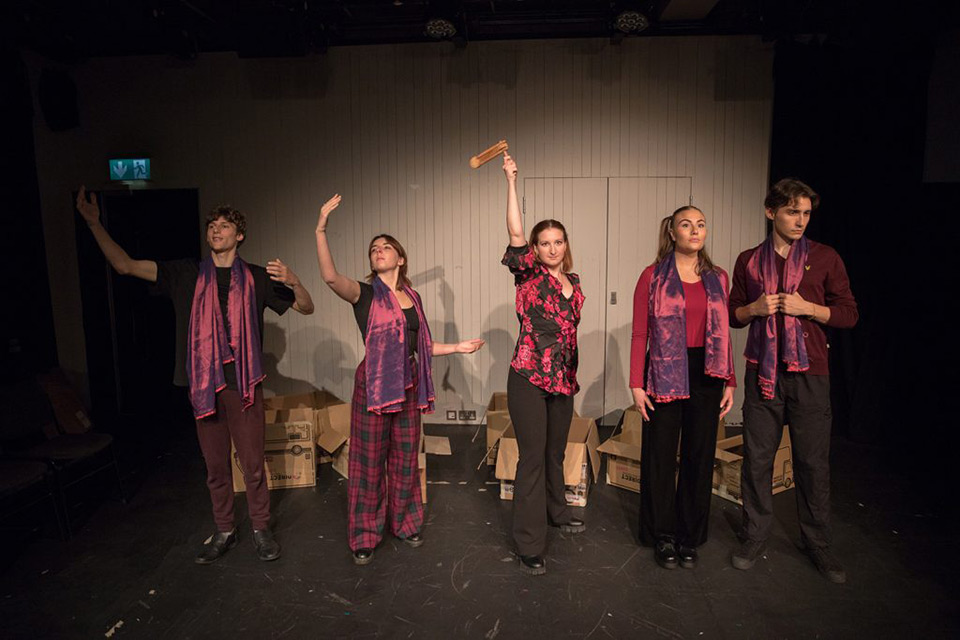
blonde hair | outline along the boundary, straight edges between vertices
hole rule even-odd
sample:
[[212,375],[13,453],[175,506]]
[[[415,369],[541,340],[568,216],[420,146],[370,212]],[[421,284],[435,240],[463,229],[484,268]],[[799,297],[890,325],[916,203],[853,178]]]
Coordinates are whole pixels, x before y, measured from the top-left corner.
[[547,229],[553,228],[562,231],[565,246],[565,251],[561,266],[561,271],[565,273],[569,272],[573,267],[573,259],[567,232],[564,226],[560,221],[552,219],[547,219],[541,221],[534,226],[530,235],[529,244],[531,248],[535,248],[540,234]]

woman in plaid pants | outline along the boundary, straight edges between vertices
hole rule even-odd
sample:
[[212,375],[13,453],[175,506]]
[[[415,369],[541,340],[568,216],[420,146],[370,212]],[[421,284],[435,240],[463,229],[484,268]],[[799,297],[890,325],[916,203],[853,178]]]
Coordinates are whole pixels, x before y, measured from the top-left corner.
[[407,255],[401,244],[390,235],[380,234],[371,239],[368,250],[371,271],[362,283],[337,273],[326,235],[329,216],[340,205],[341,197],[336,194],[322,206],[316,230],[318,261],[323,280],[339,297],[351,304],[365,344],[366,355],[357,368],[352,402],[348,502],[348,540],[356,564],[364,565],[370,562],[388,524],[391,533],[413,547],[422,545],[423,508],[417,463],[421,433],[420,414],[433,412],[434,398],[431,370],[431,357],[459,353],[473,353],[485,343],[477,338],[452,345],[432,342],[420,297],[412,288],[407,272]]

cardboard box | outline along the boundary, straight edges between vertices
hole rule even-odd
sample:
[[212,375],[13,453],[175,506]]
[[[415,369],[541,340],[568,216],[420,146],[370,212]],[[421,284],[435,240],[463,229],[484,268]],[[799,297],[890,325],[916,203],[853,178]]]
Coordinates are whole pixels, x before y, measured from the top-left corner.
[[[597,449],[599,443],[595,420],[575,416],[571,422],[564,460],[564,479],[567,504],[574,506],[586,506],[591,479],[595,483],[599,476],[599,468],[600,458]],[[496,466],[496,476],[501,482],[500,499],[513,500],[513,490],[519,453],[514,427],[510,425],[501,437]]]
[[[57,367],[48,372],[38,375],[37,379],[44,391],[49,401],[57,422],[64,433],[69,434],[82,434],[90,431],[93,425],[80,398],[62,370]],[[55,431],[47,437],[56,435]]]
[[[741,504],[741,472],[743,459],[742,455],[743,437],[741,435],[718,441],[713,476],[713,493],[725,499]],[[793,487],[792,453],[788,427],[784,425],[782,438],[774,460],[773,475],[773,493],[777,494]]]
[[512,423],[511,422],[508,411],[488,411],[486,415],[486,461],[487,465],[492,466],[496,464],[498,446],[499,440],[503,434]]
[[[317,414],[320,425],[320,431],[317,440],[317,445],[331,456],[333,469],[344,478],[349,478],[351,404],[333,404]],[[418,465],[420,472],[422,502],[427,503],[426,480],[426,454],[441,455],[451,455],[449,439],[445,437],[433,436],[425,436],[421,429],[421,435],[418,458]]]
[[626,430],[613,436],[598,447],[598,451],[606,455],[606,484],[623,488],[639,493],[640,489],[640,470],[642,435],[641,431],[634,429]]
[[[269,489],[304,487],[316,486],[316,464],[312,410],[308,409],[279,410],[266,410],[265,445],[264,455],[266,480]],[[245,492],[244,472],[235,448],[231,446],[231,453],[234,492]]]
[[[344,405],[343,401],[326,390],[319,390],[305,393],[264,398],[264,407],[268,414],[272,410],[291,410],[298,409],[310,411],[309,419],[313,422],[314,434],[318,439],[323,430],[323,425],[330,423],[325,414],[330,407]],[[318,464],[330,463],[333,459],[325,450],[317,450],[316,455]],[[266,422],[270,423],[269,414]],[[349,433],[349,425],[346,432]]]
[[486,409],[488,413],[496,411],[508,411],[507,400],[507,392],[494,392],[491,396]]

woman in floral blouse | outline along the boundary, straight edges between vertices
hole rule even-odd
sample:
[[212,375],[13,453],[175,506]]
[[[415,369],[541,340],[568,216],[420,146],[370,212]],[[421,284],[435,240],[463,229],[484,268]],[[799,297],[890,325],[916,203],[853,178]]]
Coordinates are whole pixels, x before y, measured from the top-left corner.
[[585,531],[585,522],[574,517],[566,503],[563,476],[564,453],[573,412],[573,396],[579,389],[576,377],[578,360],[577,331],[584,299],[578,275],[570,272],[572,261],[566,230],[558,220],[543,220],[533,228],[528,242],[524,234],[516,187],[517,167],[513,159],[505,152],[503,167],[507,182],[507,225],[509,245],[502,260],[514,276],[516,288],[516,307],[520,331],[508,378],[508,408],[517,438],[520,453],[515,482],[513,535],[522,570],[535,576],[546,572],[544,555],[548,522],[569,534]]

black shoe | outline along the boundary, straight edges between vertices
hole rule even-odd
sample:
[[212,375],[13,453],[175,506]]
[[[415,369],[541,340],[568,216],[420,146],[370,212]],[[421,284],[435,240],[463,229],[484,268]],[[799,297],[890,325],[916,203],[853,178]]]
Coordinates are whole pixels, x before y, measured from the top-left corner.
[[262,561],[272,561],[279,558],[281,549],[279,544],[275,541],[272,534],[268,529],[263,530],[254,530],[253,535],[254,543],[256,547],[258,558]]
[[677,552],[679,559],[679,563],[682,568],[691,569],[695,568],[698,560],[698,553],[696,548],[683,545],[678,545]]
[[559,528],[561,532],[573,534],[580,533],[586,530],[586,525],[583,520],[576,518],[570,518],[567,522],[553,525]]
[[520,555],[519,558],[521,571],[531,575],[542,575],[546,573],[545,561],[542,556],[528,556]]
[[421,534],[419,532],[402,539],[403,543],[414,548],[420,547],[424,544],[424,540]]
[[765,541],[757,541],[749,539],[741,542],[737,549],[732,554],[731,562],[733,567],[740,570],[747,570],[753,567],[757,560],[762,555],[765,550]]
[[818,549],[807,549],[806,553],[821,574],[825,576],[829,581],[835,584],[842,584],[846,582],[846,574],[842,565],[827,547]]
[[222,532],[218,532],[209,538],[205,543],[201,551],[195,558],[195,563],[200,564],[210,564],[216,561],[237,543],[236,529],[228,533]]
[[362,548],[357,550],[353,554],[353,560],[355,565],[366,565],[373,561],[374,549],[370,548]]
[[675,569],[678,565],[678,557],[674,543],[667,540],[661,540],[656,543],[655,550],[655,559],[657,564],[664,569]]

